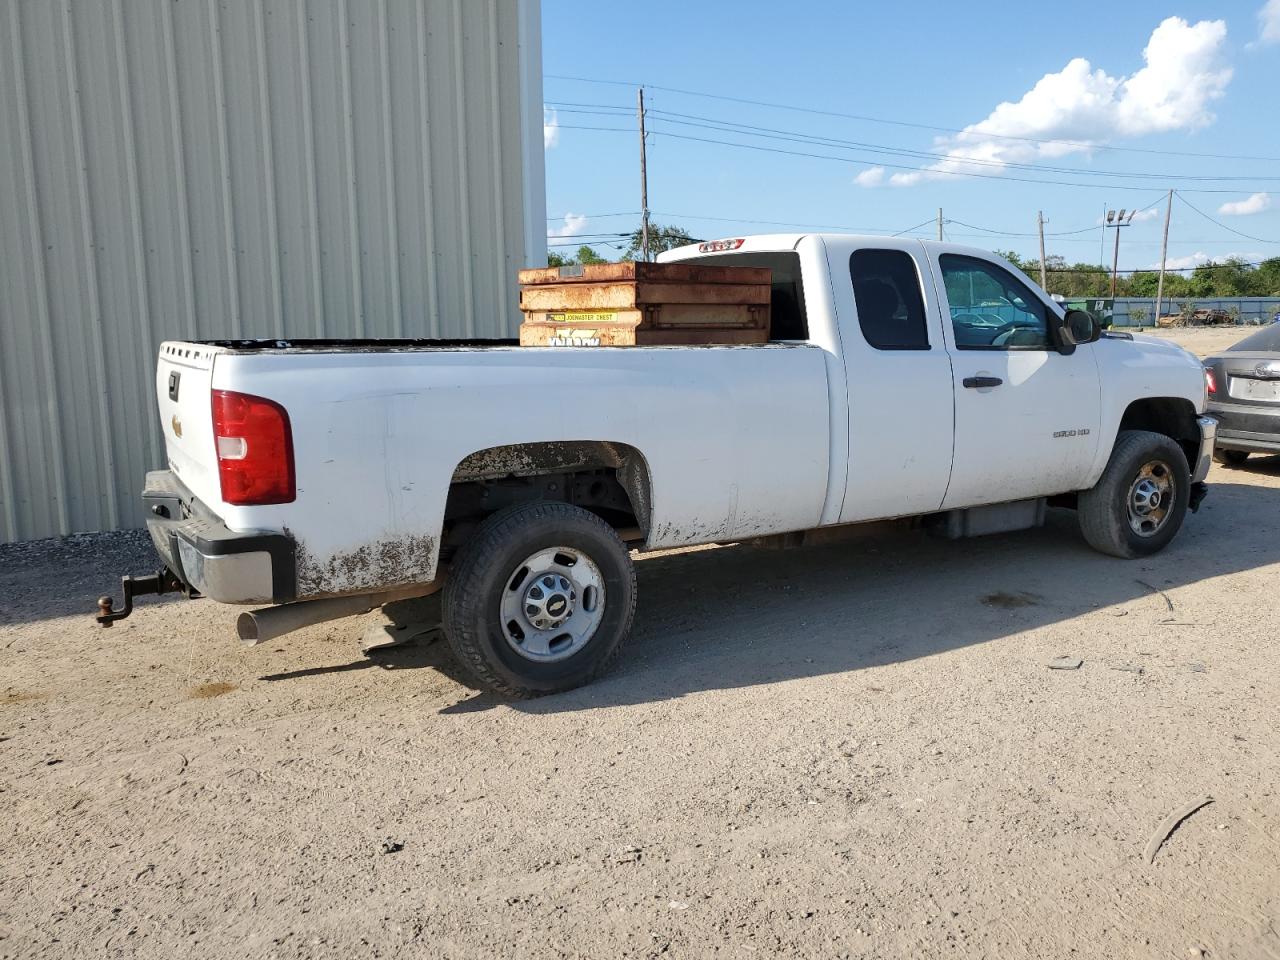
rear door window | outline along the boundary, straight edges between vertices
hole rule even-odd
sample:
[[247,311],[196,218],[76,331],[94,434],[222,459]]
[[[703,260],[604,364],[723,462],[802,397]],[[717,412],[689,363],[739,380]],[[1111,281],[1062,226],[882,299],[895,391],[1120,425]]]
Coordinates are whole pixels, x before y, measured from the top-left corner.
[[925,310],[918,271],[914,259],[905,251],[884,249],[859,249],[850,256],[850,270],[858,319],[862,333],[868,344],[878,350],[930,350]]

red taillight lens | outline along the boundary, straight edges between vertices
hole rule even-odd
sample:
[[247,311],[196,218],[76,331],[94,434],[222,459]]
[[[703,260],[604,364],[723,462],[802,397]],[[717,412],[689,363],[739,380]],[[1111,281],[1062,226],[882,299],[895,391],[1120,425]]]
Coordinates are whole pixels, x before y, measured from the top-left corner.
[[215,449],[218,461],[222,499],[233,505],[260,505],[293,502],[296,494],[291,429],[287,412],[280,404],[263,398],[230,391],[213,390],[212,401]]
[[1204,371],[1205,378],[1206,392],[1208,396],[1212,396],[1216,394],[1218,389],[1214,372],[1211,368],[1206,367]]

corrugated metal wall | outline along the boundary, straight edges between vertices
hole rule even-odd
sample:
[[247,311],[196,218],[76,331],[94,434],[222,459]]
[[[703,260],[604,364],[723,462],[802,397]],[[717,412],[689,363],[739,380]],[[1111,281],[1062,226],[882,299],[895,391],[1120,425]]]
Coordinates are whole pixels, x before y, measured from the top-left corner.
[[0,0],[0,541],[142,524],[136,498],[145,470],[164,465],[151,379],[157,347],[166,338],[352,336],[508,336],[517,326],[515,271],[546,259],[541,126],[540,8],[530,0]]

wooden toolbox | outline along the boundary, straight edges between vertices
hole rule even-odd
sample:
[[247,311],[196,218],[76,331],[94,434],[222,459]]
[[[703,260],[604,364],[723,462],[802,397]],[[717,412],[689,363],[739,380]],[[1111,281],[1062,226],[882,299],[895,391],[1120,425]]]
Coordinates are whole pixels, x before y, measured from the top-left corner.
[[769,333],[772,271],[767,268],[695,265],[679,263],[625,262],[520,270],[520,304],[524,317],[519,336],[522,346],[593,346],[751,344],[767,342]]

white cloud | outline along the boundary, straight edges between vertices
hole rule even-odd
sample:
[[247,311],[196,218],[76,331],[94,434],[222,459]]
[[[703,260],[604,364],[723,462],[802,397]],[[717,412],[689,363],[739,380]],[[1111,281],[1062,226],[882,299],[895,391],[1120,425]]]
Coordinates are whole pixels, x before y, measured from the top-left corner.
[[877,166],[866,169],[855,176],[854,181],[857,185],[864,187],[875,187],[880,185],[885,181],[886,171],[883,166]]
[[[1193,25],[1178,17],[1169,17],[1156,27],[1142,53],[1146,65],[1127,77],[1114,77],[1077,56],[1059,72],[1044,75],[1019,101],[1000,103],[987,118],[955,135],[938,139],[937,145],[948,157],[921,172],[899,173],[888,178],[891,184],[905,186],[958,173],[999,174],[1010,162],[1025,163],[1091,151],[1092,147],[1116,138],[1203,127],[1215,119],[1209,105],[1224,94],[1233,72],[1225,62],[1223,49],[1227,31],[1224,21],[1200,21]],[[1056,141],[1047,143],[1005,138],[1027,138]]]
[[1280,43],[1280,0],[1267,0],[1257,14],[1259,25],[1259,37],[1258,42],[1263,44]]
[[544,124],[543,128],[544,136],[544,149],[549,149],[555,147],[559,141],[559,127],[558,114],[554,109],[544,107]]
[[[1211,255],[1201,251],[1189,255],[1168,258],[1166,265],[1166,271],[1181,271],[1188,270],[1212,260],[1218,264],[1233,259],[1249,262],[1256,262],[1263,258],[1263,254],[1252,252],[1240,252]],[[1160,266],[1158,261],[1149,268],[1157,271]]]
[[1218,209],[1219,215],[1238,216],[1250,215],[1262,212],[1271,207],[1272,201],[1270,194],[1266,192],[1259,192],[1253,194],[1245,200],[1225,202]]
[[566,238],[575,236],[583,232],[588,222],[588,217],[569,212],[564,215],[562,225],[549,227],[547,233],[549,238]]
[[[1166,270],[1183,270],[1192,268],[1213,259],[1210,255],[1199,251],[1193,254],[1180,257],[1171,257],[1166,260]],[[1160,263],[1153,264],[1152,269],[1159,269]]]

